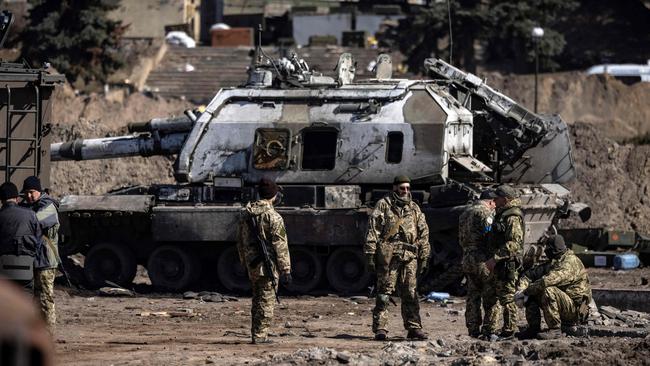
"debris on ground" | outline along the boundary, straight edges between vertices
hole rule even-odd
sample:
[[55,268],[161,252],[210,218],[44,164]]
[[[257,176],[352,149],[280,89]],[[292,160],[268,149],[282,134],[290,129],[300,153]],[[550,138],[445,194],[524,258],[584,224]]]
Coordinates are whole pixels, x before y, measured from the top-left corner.
[[168,312],[164,311],[153,312],[149,311],[145,311],[138,314],[138,315],[142,317],[151,317],[149,316],[158,317],[169,317],[171,316]]
[[590,317],[589,324],[592,325],[598,325],[635,328],[646,328],[650,327],[650,314],[632,310],[619,310],[618,308],[611,306],[601,306],[599,310],[600,318],[596,317]]
[[122,288],[107,287],[103,287],[98,290],[98,294],[102,296],[123,297],[131,297],[136,296],[134,292],[130,290]]
[[216,303],[221,302],[234,301],[238,301],[238,298],[231,296],[224,295],[217,292],[204,291],[197,293],[192,291],[188,291],[183,294],[183,299],[197,299],[206,302],[214,302]]

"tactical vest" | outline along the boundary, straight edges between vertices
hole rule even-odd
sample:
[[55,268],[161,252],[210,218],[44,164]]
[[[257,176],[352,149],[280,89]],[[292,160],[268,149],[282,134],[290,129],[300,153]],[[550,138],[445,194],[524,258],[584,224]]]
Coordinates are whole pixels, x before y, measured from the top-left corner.
[[525,235],[526,231],[525,226],[524,216],[523,212],[520,207],[515,206],[507,209],[500,213],[495,219],[495,224],[493,228],[493,237],[494,247],[497,248],[505,243],[506,240],[505,235],[505,223],[508,217],[514,216],[518,216],[520,218],[524,235],[523,241],[525,240]]

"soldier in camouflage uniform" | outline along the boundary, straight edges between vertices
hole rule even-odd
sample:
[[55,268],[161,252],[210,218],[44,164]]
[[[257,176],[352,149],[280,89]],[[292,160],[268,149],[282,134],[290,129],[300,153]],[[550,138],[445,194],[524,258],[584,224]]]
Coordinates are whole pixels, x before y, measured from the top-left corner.
[[507,185],[499,185],[496,190],[497,197],[495,201],[497,209],[496,215],[494,220],[491,247],[493,256],[486,263],[487,268],[495,275],[495,285],[497,298],[503,309],[503,316],[504,324],[500,336],[503,340],[512,338],[517,328],[517,307],[514,301],[517,281],[523,253],[525,227],[523,212],[520,207],[521,203],[515,190]]
[[[253,344],[270,343],[268,339],[268,331],[271,325],[274,309],[276,288],[273,288],[271,276],[276,279],[280,278],[282,284],[287,285],[291,283],[291,269],[287,238],[285,227],[282,217],[274,210],[273,204],[277,197],[279,188],[273,181],[264,178],[259,183],[258,192],[261,199],[247,204],[240,214],[239,232],[237,245],[240,261],[247,269],[252,289],[252,299],[251,316],[252,320],[251,333]],[[267,273],[264,267],[264,261],[258,238],[258,234],[269,244],[267,248],[273,264],[272,273]],[[259,233],[254,232],[252,219],[255,220]]]
[[369,270],[377,272],[377,288],[376,305],[373,311],[373,320],[372,329],[377,340],[385,340],[387,336],[388,310],[390,295],[397,290],[401,297],[401,309],[404,327],[408,330],[407,339],[426,339],[427,337],[422,330],[417,292],[417,276],[426,272],[430,254],[429,234],[424,215],[416,203],[411,200],[410,189],[410,179],[405,176],[399,176],[394,179],[393,192],[378,201],[369,219],[367,236],[364,248]]
[[[459,242],[463,250],[462,266],[467,282],[467,296],[465,318],[469,335],[476,338],[482,333],[487,336],[495,333],[498,325],[499,311],[494,285],[494,276],[490,273],[485,264],[489,257],[489,235],[492,228],[496,195],[493,190],[487,190],[481,193],[480,199],[461,215],[459,219]],[[481,315],[481,303],[483,305],[484,319]]]
[[[591,289],[587,273],[581,260],[576,256],[572,250],[567,249],[562,236],[556,235],[547,239],[545,253],[550,261],[536,266],[524,272],[518,283],[515,299],[520,306],[526,306],[526,317],[528,324],[528,329],[520,334],[520,338],[532,338],[536,336],[542,339],[549,339],[561,337],[561,326],[570,326],[585,322],[589,314],[589,306],[592,296]],[[541,320],[540,307],[549,330],[543,333],[539,333],[541,329]]]
[[58,218],[58,209],[59,203],[42,190],[41,183],[38,177],[34,176],[30,176],[24,180],[22,191],[25,195],[25,199],[20,205],[31,209],[35,212],[42,231],[43,247],[45,251],[43,258],[47,260],[42,265],[35,268],[35,274],[34,289],[35,295],[39,300],[41,312],[49,329],[52,333],[56,324],[56,317],[54,295],[54,283],[56,276],[57,269],[60,264],[60,259],[58,249],[58,231],[60,226]]

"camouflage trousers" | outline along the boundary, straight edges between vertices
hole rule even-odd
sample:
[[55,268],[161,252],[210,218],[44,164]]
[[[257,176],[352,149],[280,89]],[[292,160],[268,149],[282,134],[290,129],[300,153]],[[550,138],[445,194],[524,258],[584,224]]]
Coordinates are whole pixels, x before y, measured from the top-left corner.
[[504,261],[497,264],[495,279],[495,283],[496,295],[499,302],[503,309],[503,332],[515,332],[518,330],[517,325],[517,307],[514,301],[514,296],[516,292],[516,287],[518,276],[518,272],[514,262],[510,262]]
[[267,276],[262,276],[255,272],[249,271],[249,277],[251,281],[252,293],[251,320],[251,334],[253,341],[266,339],[272,322],[276,298],[274,289],[272,283],[271,278]]
[[[468,253],[463,260],[463,271],[467,280],[467,294],[465,318],[466,326],[470,335],[487,334],[495,333],[498,327],[500,308],[497,300],[494,280],[494,276],[490,273],[482,259]],[[483,309],[484,316],[482,316],[481,305]]]
[[54,269],[49,269],[35,270],[34,291],[35,298],[37,298],[39,302],[42,315],[50,331],[52,332],[56,324],[56,317],[54,295],[54,283],[57,269],[53,268]]
[[526,308],[526,319],[530,329],[541,330],[541,320],[540,307],[543,312],[545,321],[549,329],[559,329],[562,324],[567,325],[573,325],[579,322],[579,309],[568,295],[557,287],[547,287],[540,296],[529,299]]
[[404,328],[408,330],[413,329],[421,329],[421,321],[419,313],[419,305],[417,293],[417,260],[414,259],[407,262],[394,258],[390,263],[388,268],[377,267],[377,289],[376,304],[373,310],[373,320],[372,329],[375,333],[379,330],[387,331],[388,317],[388,310],[390,295],[397,290],[401,299],[401,311]]

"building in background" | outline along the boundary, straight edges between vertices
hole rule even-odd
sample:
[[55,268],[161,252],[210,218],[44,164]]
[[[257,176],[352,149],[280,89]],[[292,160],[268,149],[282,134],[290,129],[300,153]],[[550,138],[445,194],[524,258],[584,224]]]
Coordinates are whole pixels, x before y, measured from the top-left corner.
[[115,20],[120,20],[125,25],[129,25],[123,37],[128,38],[140,39],[144,38],[151,39],[164,37],[167,31],[176,30],[181,30],[186,32],[190,36],[198,41],[201,34],[201,18],[200,14],[201,4],[201,0],[120,0],[120,7],[110,14],[111,18]]

